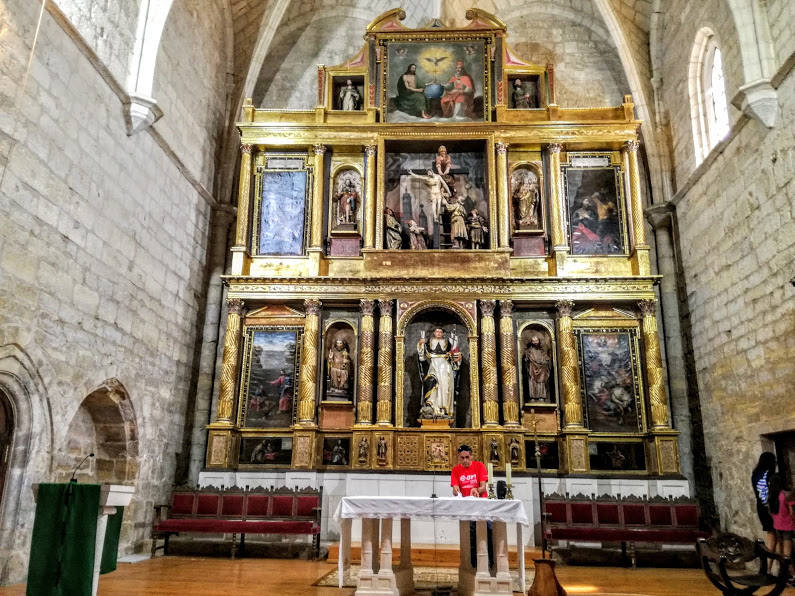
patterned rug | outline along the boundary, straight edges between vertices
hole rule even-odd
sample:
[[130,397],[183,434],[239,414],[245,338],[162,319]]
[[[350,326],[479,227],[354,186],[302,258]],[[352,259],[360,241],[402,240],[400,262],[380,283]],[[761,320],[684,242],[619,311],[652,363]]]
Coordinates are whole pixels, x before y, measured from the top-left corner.
[[[429,591],[442,586],[449,586],[456,590],[458,582],[458,568],[450,567],[425,567],[415,566],[413,571],[415,587],[416,590]],[[513,591],[525,594],[532,583],[534,575],[532,569],[527,569],[526,574],[526,583],[524,590],[520,588],[517,570],[510,571],[513,582]],[[313,585],[325,587],[338,587],[338,573],[337,568],[317,580]],[[356,587],[356,580],[360,566],[352,565],[343,582],[343,587]]]

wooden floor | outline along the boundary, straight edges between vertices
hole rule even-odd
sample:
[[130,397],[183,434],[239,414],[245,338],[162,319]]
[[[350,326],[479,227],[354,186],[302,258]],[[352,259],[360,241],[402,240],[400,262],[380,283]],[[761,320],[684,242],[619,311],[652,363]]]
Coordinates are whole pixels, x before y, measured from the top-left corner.
[[[149,595],[166,596],[200,595],[235,596],[274,594],[278,596],[298,595],[351,596],[355,590],[311,586],[314,582],[334,568],[331,563],[289,559],[269,559],[255,558],[235,560],[206,557],[184,557],[168,556],[133,564],[120,564],[116,572],[100,577],[99,594],[117,596]],[[699,569],[631,569],[614,567],[557,566],[559,580],[570,595],[612,595],[683,596],[714,595],[718,592],[710,585]],[[0,589],[0,595],[21,595],[25,593],[24,584]],[[795,590],[786,590],[784,594],[795,595]]]

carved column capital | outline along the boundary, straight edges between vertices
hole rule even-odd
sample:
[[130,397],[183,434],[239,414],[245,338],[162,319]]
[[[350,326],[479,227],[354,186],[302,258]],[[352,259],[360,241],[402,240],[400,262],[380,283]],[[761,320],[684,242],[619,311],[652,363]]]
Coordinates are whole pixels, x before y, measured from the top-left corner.
[[500,300],[500,315],[503,317],[509,317],[513,315],[514,309],[514,304],[512,300]]
[[368,158],[371,158],[375,156],[377,151],[377,146],[375,145],[364,145],[364,150]]
[[313,147],[313,151],[315,155],[322,155],[326,153],[327,148],[325,145],[321,144],[314,144]]
[[368,299],[360,299],[360,308],[363,315],[372,316],[374,313],[375,301]]
[[480,307],[482,316],[493,317],[496,304],[496,301],[491,299],[484,300],[480,300]]
[[244,301],[239,298],[228,298],[226,302],[229,315],[230,314],[241,315],[243,311],[244,305]]
[[572,311],[574,307],[574,302],[571,300],[558,300],[555,304],[557,311],[558,318],[571,317]]
[[500,142],[496,142],[495,145],[496,150],[498,154],[502,155],[506,155],[509,145],[508,143]]
[[656,306],[657,302],[656,299],[650,299],[646,300],[642,300],[638,302],[638,306],[641,313],[643,317],[656,316]]
[[393,307],[392,303],[392,299],[381,298],[377,300],[379,309],[379,312],[381,316],[391,317]]
[[636,140],[630,140],[625,143],[624,148],[629,151],[634,152],[638,151],[640,147],[640,142]]
[[555,154],[559,154],[562,150],[564,145],[556,143],[553,143],[546,146],[547,150],[551,153]]
[[322,303],[319,299],[305,299],[304,302],[305,312],[307,316],[318,316],[319,314]]
[[241,144],[240,149],[242,154],[245,154],[250,155],[252,151],[252,145],[250,144]]

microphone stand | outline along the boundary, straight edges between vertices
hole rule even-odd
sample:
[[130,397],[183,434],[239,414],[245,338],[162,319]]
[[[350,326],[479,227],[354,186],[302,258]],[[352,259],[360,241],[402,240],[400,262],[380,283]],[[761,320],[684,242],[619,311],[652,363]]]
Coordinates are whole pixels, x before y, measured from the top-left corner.
[[80,462],[74,469],[70,479],[70,483],[77,483],[76,475],[78,471],[89,458],[93,458],[95,455],[92,451],[88,455],[83,458]]

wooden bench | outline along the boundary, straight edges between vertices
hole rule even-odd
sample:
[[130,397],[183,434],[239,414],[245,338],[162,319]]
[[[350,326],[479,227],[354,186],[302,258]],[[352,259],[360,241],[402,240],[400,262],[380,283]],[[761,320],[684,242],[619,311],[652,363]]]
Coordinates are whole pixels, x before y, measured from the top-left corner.
[[572,497],[553,494],[544,497],[545,532],[547,540],[574,540],[598,542],[608,541],[621,542],[622,552],[626,557],[628,544],[632,567],[636,566],[635,543],[682,544],[693,544],[700,538],[709,537],[709,533],[698,530],[699,509],[697,503],[685,498],[668,499],[662,498],[616,497],[605,495],[597,498],[578,495]]
[[[152,557],[161,547],[167,556],[170,536],[182,533],[219,533],[232,535],[231,555],[234,559],[237,550],[236,537],[239,533],[241,552],[245,547],[245,534],[303,534],[312,536],[313,555],[316,560],[319,556],[321,523],[322,488],[257,488],[249,490],[236,487],[226,488],[207,487],[199,489],[178,488],[172,494],[170,506],[157,506],[152,535]],[[161,536],[164,543],[160,546],[156,545]]]
[[[778,596],[788,585],[790,559],[772,552],[765,548],[761,541],[753,541],[735,534],[726,533],[707,539],[699,539],[697,543],[698,554],[708,579],[726,596],[744,596],[753,594],[757,590],[769,586],[773,587],[764,596]],[[773,560],[779,561],[779,575],[772,576],[769,563]],[[746,568],[748,563],[758,559],[759,563],[758,572],[749,572]]]

